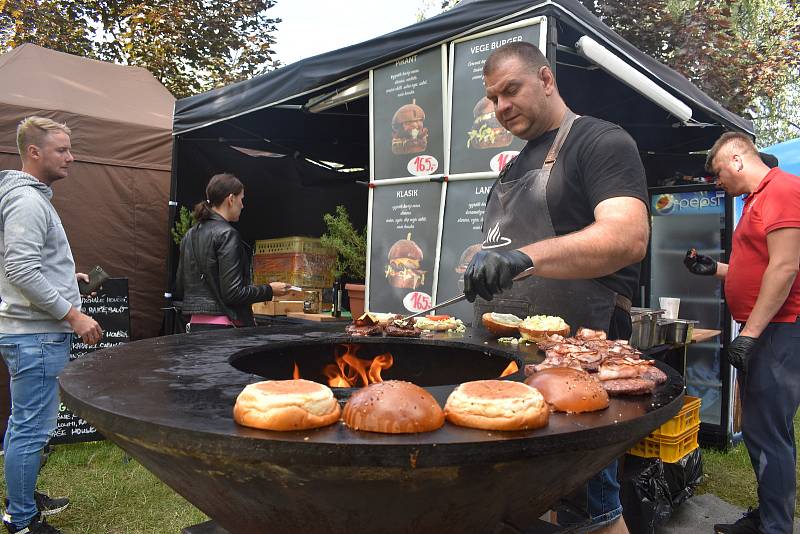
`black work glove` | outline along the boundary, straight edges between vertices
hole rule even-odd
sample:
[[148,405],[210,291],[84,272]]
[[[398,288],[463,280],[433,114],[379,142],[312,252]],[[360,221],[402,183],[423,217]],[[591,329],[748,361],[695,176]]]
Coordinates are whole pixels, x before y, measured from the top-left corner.
[[725,355],[728,362],[742,374],[746,374],[749,358],[759,339],[747,336],[739,335],[729,345]]
[[694,274],[710,276],[715,274],[717,270],[717,261],[708,256],[697,254],[697,250],[692,248],[688,250],[683,261],[688,270]]
[[464,274],[464,292],[468,301],[473,303],[478,295],[486,300],[491,300],[493,296],[506,289],[511,288],[514,277],[533,266],[532,260],[525,254],[518,250],[505,250],[503,251],[480,251],[473,257]]

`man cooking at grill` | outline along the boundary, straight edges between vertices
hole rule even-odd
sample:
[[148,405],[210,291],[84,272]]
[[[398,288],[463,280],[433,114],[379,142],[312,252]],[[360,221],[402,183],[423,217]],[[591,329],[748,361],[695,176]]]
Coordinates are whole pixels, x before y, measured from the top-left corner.
[[[528,141],[520,153],[502,172],[487,198],[482,249],[473,258],[464,275],[465,295],[474,305],[477,326],[483,313],[491,311],[521,315],[560,315],[574,330],[580,326],[607,331],[609,339],[630,339],[631,332],[630,305],[639,280],[640,262],[645,255],[649,234],[645,172],[635,142],[624,130],[613,124],[590,117],[577,117],[566,105],[558,91],[553,73],[544,55],[530,43],[516,42],[502,46],[489,56],[483,70],[487,97],[493,102],[498,121],[516,136]],[[620,503],[616,461],[592,479],[582,491],[566,500],[571,506],[559,512],[559,523],[582,525],[575,532],[627,532]]]

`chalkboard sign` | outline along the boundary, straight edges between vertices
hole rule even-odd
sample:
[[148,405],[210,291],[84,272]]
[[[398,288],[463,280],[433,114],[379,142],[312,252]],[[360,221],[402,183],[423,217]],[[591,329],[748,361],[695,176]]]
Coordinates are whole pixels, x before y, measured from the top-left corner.
[[428,51],[403,58],[389,65],[373,71],[372,110],[373,130],[374,176],[376,180],[401,177],[436,175],[444,173],[444,146],[443,61],[441,48],[435,48]]
[[524,145],[524,141],[515,137],[501,126],[495,117],[493,103],[486,98],[482,70],[488,56],[496,49],[509,42],[522,41],[541,47],[540,39],[544,36],[544,19],[537,19],[499,31],[495,30],[454,42],[451,51],[452,100],[451,113],[449,175],[484,172],[498,172]]
[[[82,311],[97,321],[104,332],[100,342],[95,345],[86,345],[74,334],[70,354],[70,361],[74,360],[94,351],[118,345],[129,341],[130,323],[130,316],[127,278],[111,278],[105,282],[94,297],[85,297],[82,301]],[[60,444],[102,440],[103,436],[89,423],[72,412],[62,403],[59,409],[57,427],[51,439],[51,443]]]
[[426,309],[431,303],[432,282],[437,239],[442,185],[436,182],[418,182],[378,186],[373,191],[370,236],[370,261],[368,307],[370,311],[401,313]]
[[[491,179],[451,181],[447,184],[441,243],[440,260],[438,272],[436,301],[441,302],[463,293],[463,274],[473,255],[480,249],[482,238],[482,228],[488,192],[495,180]],[[473,304],[463,301],[450,306],[441,312],[457,317],[466,323],[471,323],[473,315]]]

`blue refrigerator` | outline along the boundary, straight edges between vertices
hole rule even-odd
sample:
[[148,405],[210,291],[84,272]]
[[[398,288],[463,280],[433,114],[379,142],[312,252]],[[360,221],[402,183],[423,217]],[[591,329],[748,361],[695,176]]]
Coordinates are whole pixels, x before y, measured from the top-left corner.
[[687,350],[685,380],[687,394],[701,399],[701,425],[699,438],[702,445],[724,448],[740,439],[740,412],[734,371],[722,357],[722,351],[731,338],[734,326],[724,299],[723,283],[716,278],[693,275],[682,264],[687,249],[694,247],[701,254],[708,255],[719,261],[727,262],[732,233],[735,224],[737,206],[733,199],[711,185],[650,188],[650,205],[652,230],[649,254],[642,277],[641,300],[652,308],[659,308],[659,297],[680,297],[679,318],[700,321],[695,327],[722,331],[721,335],[706,341],[689,345]]

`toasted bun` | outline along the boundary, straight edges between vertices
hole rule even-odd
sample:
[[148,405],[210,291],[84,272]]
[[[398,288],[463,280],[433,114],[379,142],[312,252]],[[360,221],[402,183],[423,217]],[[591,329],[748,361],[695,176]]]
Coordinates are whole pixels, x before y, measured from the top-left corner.
[[388,258],[390,261],[394,259],[405,258],[420,261],[423,259],[423,254],[422,250],[415,242],[410,239],[402,239],[395,242],[390,249],[388,253]]
[[385,381],[372,384],[355,392],[346,403],[343,413],[343,418],[346,425],[355,430],[385,433],[416,433],[436,430],[444,425],[444,415],[441,408],[431,394],[424,389],[412,383],[401,381]]
[[421,121],[425,119],[425,112],[421,107],[414,102],[414,103],[403,105],[394,113],[392,120],[392,126],[395,130],[399,129],[402,123],[412,121],[421,120]]
[[524,383],[500,380],[481,380],[461,384],[450,395],[446,403],[444,412],[448,421],[456,425],[489,430],[526,430],[539,428],[548,424],[549,410],[540,392]]
[[547,336],[557,334],[568,338],[570,331],[570,327],[561,318],[550,316],[540,316],[528,317],[521,322],[519,326],[519,332],[522,338],[529,341],[537,342],[546,340]]
[[499,337],[510,336],[515,336],[519,335],[519,325],[522,319],[512,314],[503,314],[492,312],[487,312],[482,315],[482,322],[485,328],[492,334]]
[[595,377],[584,371],[571,368],[558,367],[545,369],[537,372],[527,378],[525,383],[537,389],[554,411],[573,413],[580,413],[601,410],[609,406],[609,397],[602,385]]
[[494,104],[488,98],[484,96],[477,102],[473,109],[473,116],[477,118],[482,115],[488,113],[494,113]]
[[339,420],[341,409],[330,388],[322,384],[306,380],[263,381],[246,386],[237,398],[233,412],[235,421],[241,425],[260,429],[284,431],[309,429],[330,425]]

